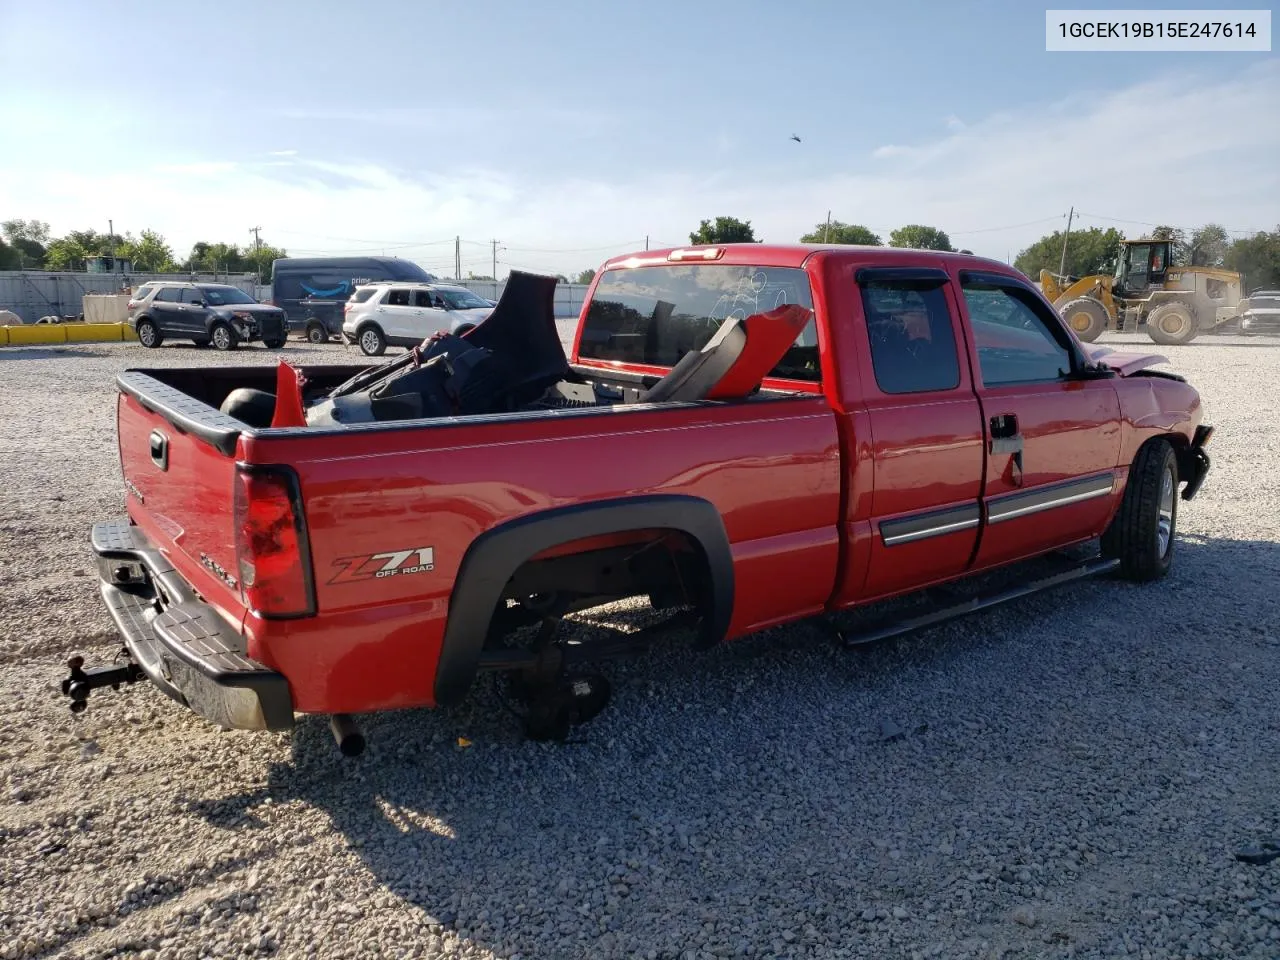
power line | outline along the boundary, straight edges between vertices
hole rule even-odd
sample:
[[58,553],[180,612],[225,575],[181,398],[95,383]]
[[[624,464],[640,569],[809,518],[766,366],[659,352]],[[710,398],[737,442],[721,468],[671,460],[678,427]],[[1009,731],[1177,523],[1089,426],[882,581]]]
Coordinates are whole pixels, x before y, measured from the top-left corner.
[[1066,215],[1058,215],[1006,226],[984,228],[962,231],[947,231],[949,235],[955,236],[994,232],[1020,228],[1063,219]]
[[630,241],[583,248],[547,248],[508,246],[506,249],[523,252],[548,253],[568,253],[591,252],[605,250],[630,249],[640,246],[644,241]]
[[[1082,212],[1078,217],[1123,224],[1140,225],[1155,228],[1163,226],[1168,226],[1177,229],[1187,229],[1187,228],[1170,224],[1162,224],[1126,219],[1110,217]],[[1243,229],[1222,227],[1229,234],[1238,234],[1251,236],[1262,231],[1258,229]]]

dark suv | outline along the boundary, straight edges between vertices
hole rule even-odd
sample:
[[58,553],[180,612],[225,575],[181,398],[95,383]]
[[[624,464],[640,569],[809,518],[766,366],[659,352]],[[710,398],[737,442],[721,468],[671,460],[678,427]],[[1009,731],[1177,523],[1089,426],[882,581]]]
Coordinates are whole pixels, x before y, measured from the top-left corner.
[[242,342],[261,341],[267,348],[278,349],[285,345],[287,330],[284,311],[277,307],[259,302],[238,288],[227,284],[161,281],[147,283],[134,293],[128,304],[128,316],[141,344],[149,348],[159,347],[166,339],[190,340],[199,346],[213,345],[220,350],[231,350]]

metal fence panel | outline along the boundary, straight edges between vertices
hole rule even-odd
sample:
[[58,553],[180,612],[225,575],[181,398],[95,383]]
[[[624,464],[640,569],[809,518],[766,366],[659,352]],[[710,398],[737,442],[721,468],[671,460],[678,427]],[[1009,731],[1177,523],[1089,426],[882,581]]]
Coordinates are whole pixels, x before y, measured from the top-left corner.
[[[12,310],[28,324],[48,315],[79,317],[84,311],[82,298],[87,294],[110,294],[120,292],[123,278],[116,274],[28,271],[0,271],[0,309]],[[232,284],[262,302],[271,298],[271,286],[258,284],[254,275],[230,276],[223,275],[145,274],[134,273],[127,277],[134,289],[146,282],[154,280],[190,280]],[[577,318],[589,285],[562,283],[557,285],[555,293],[555,316],[559,319]],[[465,280],[461,281],[441,280],[468,288],[479,296],[497,301],[505,287],[505,281]]]
[[[0,271],[0,308],[12,311],[28,324],[48,315],[79,318],[84,311],[82,298],[87,294],[108,294],[120,292],[124,278],[116,274],[31,271]],[[235,286],[252,296],[255,291],[254,275],[243,276],[163,274],[147,274],[133,273],[126,278],[134,288],[152,280],[190,280],[225,283]]]

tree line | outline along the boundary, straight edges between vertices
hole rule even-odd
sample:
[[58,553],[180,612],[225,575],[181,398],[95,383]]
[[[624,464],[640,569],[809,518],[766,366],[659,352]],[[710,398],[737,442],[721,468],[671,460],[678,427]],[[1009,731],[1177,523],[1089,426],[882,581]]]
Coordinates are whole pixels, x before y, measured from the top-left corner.
[[[1171,265],[1221,268],[1243,274],[1245,291],[1280,287],[1280,225],[1273,231],[1263,231],[1233,240],[1223,225],[1211,223],[1190,232],[1170,225],[1161,225],[1134,237],[1171,241]],[[1114,273],[1124,234],[1116,229],[1091,228],[1068,233],[1064,274],[1077,277]],[[1063,231],[1055,231],[1020,252],[1014,263],[1015,267],[1034,280],[1044,268],[1057,275],[1062,264]]]
[[61,237],[52,237],[48,224],[40,221],[15,219],[0,223],[0,270],[82,271],[90,258],[111,255],[131,262],[131,269],[138,273],[255,273],[260,279],[270,276],[272,260],[287,256],[286,250],[262,242],[258,247],[200,241],[195,243],[185,260],[179,262],[164,236],[147,228],[136,237],[130,232],[112,235],[90,229],[69,232]]
[[[1163,224],[1140,236],[1172,241],[1172,265],[1218,267],[1237,272],[1244,276],[1245,291],[1280,288],[1280,228],[1233,239],[1221,224],[1209,224],[1191,231]],[[1125,234],[1116,228],[1072,230],[1067,236],[1065,264],[1063,260],[1063,230],[1053,231],[1018,253],[1013,266],[1035,281],[1043,268],[1057,275],[1061,266],[1066,275],[1079,277],[1114,272]],[[798,242],[885,246],[885,242],[876,232],[864,225],[833,220],[817,224],[813,230],[801,236]],[[697,230],[689,234],[692,244],[759,242],[749,221],[723,216],[702,220]],[[887,245],[893,247],[958,252],[946,231],[930,226],[911,223],[890,232]]]

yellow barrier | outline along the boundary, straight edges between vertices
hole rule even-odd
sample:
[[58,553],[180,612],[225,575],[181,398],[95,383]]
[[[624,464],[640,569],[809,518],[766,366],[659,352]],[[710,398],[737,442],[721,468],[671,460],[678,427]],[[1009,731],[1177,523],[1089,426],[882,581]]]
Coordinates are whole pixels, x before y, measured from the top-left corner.
[[34,324],[21,326],[12,326],[8,328],[9,345],[24,345],[66,343],[66,334],[61,324]]
[[66,332],[66,342],[99,342],[103,341],[118,342],[122,341],[122,324],[112,323],[72,323],[61,325]]
[[23,345],[89,342],[110,342],[137,341],[136,333],[129,324],[113,323],[78,323],[32,324],[16,326],[0,326],[0,345]]

